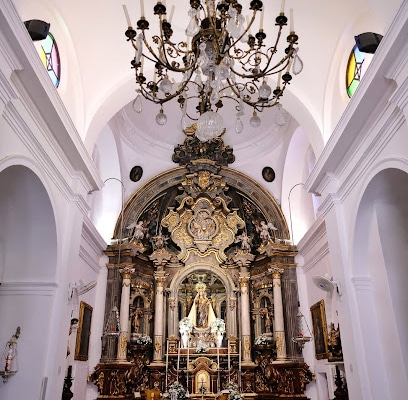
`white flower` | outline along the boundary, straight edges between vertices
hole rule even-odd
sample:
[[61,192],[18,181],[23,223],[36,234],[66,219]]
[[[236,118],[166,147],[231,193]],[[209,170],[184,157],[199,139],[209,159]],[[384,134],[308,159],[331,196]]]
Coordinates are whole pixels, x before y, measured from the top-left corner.
[[211,325],[211,333],[219,333],[223,334],[226,332],[224,320],[218,318],[214,320]]
[[179,323],[179,329],[180,333],[190,333],[193,327],[192,321],[187,317],[184,317]]
[[148,335],[144,335],[139,337],[136,339],[136,344],[143,345],[148,345],[152,343],[152,339]]
[[182,399],[180,400],[187,398],[187,396],[186,389],[177,381],[175,381],[169,386],[168,391],[170,395],[175,395],[173,396],[177,399]]
[[242,399],[242,395],[239,390],[238,386],[234,383],[233,382],[229,382],[226,387],[226,389],[229,393],[228,398],[228,400],[240,400]]
[[262,335],[257,337],[256,336],[254,344],[257,345],[266,345],[268,341],[268,338],[265,336]]

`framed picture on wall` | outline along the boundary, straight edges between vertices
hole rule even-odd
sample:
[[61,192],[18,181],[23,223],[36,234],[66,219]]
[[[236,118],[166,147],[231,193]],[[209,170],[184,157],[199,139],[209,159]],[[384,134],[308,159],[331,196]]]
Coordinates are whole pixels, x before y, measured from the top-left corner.
[[313,329],[314,342],[315,346],[315,353],[316,359],[324,359],[328,357],[328,339],[324,300],[320,300],[320,301],[310,307],[312,319]]
[[80,304],[79,318],[77,336],[76,341],[75,356],[75,360],[85,361],[88,360],[89,341],[91,330],[91,324],[92,314],[93,308],[85,302],[81,301]]

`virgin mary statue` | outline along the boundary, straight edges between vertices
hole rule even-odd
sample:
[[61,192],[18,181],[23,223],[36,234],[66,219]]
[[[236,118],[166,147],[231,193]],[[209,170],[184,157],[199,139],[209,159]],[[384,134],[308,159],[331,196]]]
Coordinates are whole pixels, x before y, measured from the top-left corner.
[[191,309],[187,317],[192,321],[193,326],[197,328],[203,329],[211,327],[211,324],[216,318],[215,314],[210,301],[207,297],[206,292],[206,286],[204,282],[200,282],[196,284],[197,295],[196,295]]

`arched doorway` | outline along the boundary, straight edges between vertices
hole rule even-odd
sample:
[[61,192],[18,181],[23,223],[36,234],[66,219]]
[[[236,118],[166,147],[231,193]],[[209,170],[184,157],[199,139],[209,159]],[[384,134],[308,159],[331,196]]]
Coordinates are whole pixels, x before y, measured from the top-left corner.
[[[55,288],[57,257],[57,247],[56,228],[52,206],[48,195],[40,179],[29,169],[23,166],[16,165],[7,168],[0,173],[0,219],[1,223],[0,234],[0,299],[0,337],[9,339],[19,325],[21,329],[21,336],[18,341],[18,364],[25,367],[19,369],[18,379],[10,379],[7,385],[0,385],[0,398],[23,398],[29,393],[39,393],[44,370],[48,341],[46,337],[53,305],[53,295]],[[34,340],[40,337],[44,340]]]
[[[408,293],[405,286],[408,281],[408,269],[406,265],[408,254],[408,228],[405,222],[408,218],[408,175],[399,169],[386,169],[377,174],[369,183],[363,195],[357,214],[353,255],[353,271],[361,332],[361,364],[361,369],[367,373],[368,385],[367,390],[372,391],[372,397],[395,398],[393,391],[401,393],[400,386],[407,386],[408,356],[408,344],[406,340],[406,333],[408,329],[408,318],[406,311],[408,304]],[[386,386],[378,376],[386,376],[388,381]]]

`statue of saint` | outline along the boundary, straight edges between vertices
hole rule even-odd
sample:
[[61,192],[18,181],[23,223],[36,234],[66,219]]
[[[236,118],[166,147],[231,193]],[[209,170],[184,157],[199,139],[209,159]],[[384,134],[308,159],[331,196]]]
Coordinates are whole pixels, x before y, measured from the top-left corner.
[[139,308],[137,308],[134,313],[134,321],[133,319],[134,332],[137,333],[139,332],[139,330],[141,319],[143,316],[144,315],[143,310],[142,310]]
[[193,302],[193,304],[188,316],[188,317],[192,322],[194,327],[199,328],[210,328],[211,324],[216,318],[211,302],[206,293],[206,283],[200,282],[196,284],[197,294]]
[[198,291],[198,296],[195,301],[196,307],[196,326],[200,328],[207,328],[208,326],[208,313],[210,304],[209,300],[206,295],[205,292],[201,291],[199,293]]

